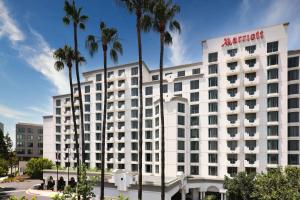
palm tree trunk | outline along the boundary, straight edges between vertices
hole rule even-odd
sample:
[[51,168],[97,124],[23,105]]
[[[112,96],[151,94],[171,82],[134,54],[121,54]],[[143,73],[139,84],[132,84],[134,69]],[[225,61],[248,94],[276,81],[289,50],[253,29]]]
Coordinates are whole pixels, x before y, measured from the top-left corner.
[[101,183],[100,181],[101,186],[101,190],[100,194],[101,194],[100,200],[104,200],[104,180],[105,162],[105,148],[106,130],[106,125],[107,99],[107,52],[108,51],[104,50],[104,89],[104,98],[103,111],[102,122],[103,120],[102,127],[102,136],[101,143],[102,141],[101,154]]
[[70,98],[72,110],[72,115],[74,127],[75,138],[76,152],[77,156],[76,154],[77,162],[77,180],[79,180],[79,168],[78,166],[80,161],[79,158],[79,150],[78,146],[79,148],[78,137],[77,129],[76,118],[75,112],[74,99],[73,91],[72,74],[72,70],[71,66],[68,66],[69,72],[69,78],[70,88],[71,98]]
[[[81,88],[81,84],[80,80],[79,69],[78,54],[78,45],[77,30],[77,26],[74,22],[74,42],[76,58],[75,63],[76,69],[76,73],[77,85],[79,94],[80,112],[80,119],[81,137],[81,147],[82,153],[81,151],[82,157],[82,162],[84,165],[85,161],[85,149],[84,132],[84,126],[83,109],[82,95]],[[79,149],[79,146],[78,147]],[[78,164],[79,166],[79,163]]]
[[159,71],[160,75],[160,109],[161,127],[161,200],[165,200],[165,135],[164,118],[164,114],[163,95],[163,65],[164,47],[164,32],[161,32],[160,35],[160,67]]
[[139,143],[139,158],[138,177],[138,200],[142,200],[142,170],[143,150],[143,94],[142,89],[143,79],[142,60],[142,52],[141,33],[140,23],[141,19],[141,11],[137,11],[137,24],[136,24],[138,40],[139,68],[139,115],[139,137],[138,135]]

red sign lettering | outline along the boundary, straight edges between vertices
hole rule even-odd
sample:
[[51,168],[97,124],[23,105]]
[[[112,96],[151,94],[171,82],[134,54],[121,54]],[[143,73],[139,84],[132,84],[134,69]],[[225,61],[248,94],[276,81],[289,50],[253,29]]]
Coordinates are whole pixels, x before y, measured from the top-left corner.
[[241,35],[236,37],[228,38],[224,38],[223,43],[221,46],[222,47],[227,46],[231,46],[231,45],[243,42],[250,41],[250,40],[252,41],[262,39],[264,38],[264,32],[262,31],[258,31],[255,33],[245,35]]

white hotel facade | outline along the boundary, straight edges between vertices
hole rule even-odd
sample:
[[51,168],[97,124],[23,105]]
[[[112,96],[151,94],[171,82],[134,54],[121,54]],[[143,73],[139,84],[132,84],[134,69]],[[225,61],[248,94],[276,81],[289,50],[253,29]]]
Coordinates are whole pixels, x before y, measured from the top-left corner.
[[[255,172],[261,172],[274,167],[290,165],[299,165],[299,142],[300,138],[299,131],[299,61],[300,51],[288,51],[288,25],[287,23],[222,37],[202,41],[203,53],[201,62],[166,68],[164,72],[164,88],[166,141],[166,177],[175,177],[182,171],[185,176],[184,193],[191,194],[193,199],[203,198],[204,192],[225,192],[222,187],[222,181],[225,175],[230,176],[240,171]],[[128,172],[137,172],[138,165],[138,63],[130,63],[109,68],[108,73],[107,133],[106,140],[106,169],[122,169]],[[159,70],[150,70],[144,62],[143,67],[144,120],[143,175],[151,177],[160,176],[160,136],[159,103]],[[71,166],[76,166],[74,138],[69,94],[53,96],[53,116],[44,116],[44,156],[55,161],[57,152],[60,165],[65,166],[70,155],[71,161]],[[101,161],[101,129],[103,102],[103,68],[83,73],[84,81],[82,85],[84,108],[85,146],[88,166],[92,168],[99,168]],[[79,106],[77,89],[75,88],[75,101],[77,119],[79,124]],[[223,194],[219,198],[226,198]]]

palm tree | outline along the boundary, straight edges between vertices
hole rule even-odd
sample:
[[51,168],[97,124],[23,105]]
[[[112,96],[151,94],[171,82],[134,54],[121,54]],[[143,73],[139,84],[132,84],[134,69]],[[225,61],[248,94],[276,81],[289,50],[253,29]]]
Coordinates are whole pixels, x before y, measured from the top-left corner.
[[143,96],[142,89],[143,79],[142,56],[142,52],[141,31],[143,31],[148,32],[151,26],[151,19],[149,15],[147,15],[150,5],[150,0],[117,0],[117,3],[121,4],[121,5],[126,7],[128,11],[132,14],[133,12],[136,16],[136,26],[138,49],[138,53],[139,75],[139,138],[139,157],[138,180],[138,200],[142,200],[142,162],[143,150],[142,152],[143,146]]
[[93,35],[89,35],[86,40],[86,47],[89,51],[90,55],[93,56],[98,50],[100,45],[100,47],[102,46],[103,53],[104,69],[104,96],[103,115],[102,130],[101,161],[101,195],[100,200],[104,200],[104,181],[105,159],[105,142],[106,126],[107,92],[107,54],[108,48],[110,48],[109,53],[110,51],[110,56],[113,62],[117,62],[118,60],[118,54],[122,54],[123,50],[122,45],[119,40],[118,35],[117,29],[107,27],[105,23],[101,22],[99,28],[100,26],[100,37],[95,36]]
[[[75,60],[76,60],[75,51],[70,47],[66,45],[62,48],[60,48],[56,50],[53,54],[53,56],[56,60],[54,66],[57,71],[59,71],[63,70],[66,65],[68,68],[69,81],[70,87],[71,99],[72,115],[74,127],[75,136],[76,150],[76,155],[78,165],[80,160],[79,156],[79,152],[78,137],[76,120],[74,102],[73,92],[72,73],[72,65]],[[85,62],[85,59],[78,54],[78,59],[77,59],[79,63]],[[77,177],[79,177],[79,165],[77,168]]]
[[[72,22],[73,22],[74,36],[74,45],[75,55],[78,55],[78,44],[77,31],[78,27],[83,30],[85,29],[85,22],[87,21],[88,17],[89,16],[83,15],[81,14],[82,8],[77,8],[75,4],[75,0],[73,0],[71,5],[67,0],[66,0],[64,6],[64,10],[66,15],[63,18],[63,22],[67,25],[68,25]],[[82,157],[82,163],[85,163],[85,150],[84,135],[84,131],[83,110],[83,105],[82,98],[81,85],[79,71],[79,58],[75,59],[76,73],[77,85],[79,94],[80,112],[81,142],[81,147],[82,153],[81,151]]]
[[160,76],[160,107],[161,129],[161,200],[165,200],[165,137],[164,116],[163,93],[163,73],[164,59],[163,61],[164,55],[164,44],[172,44],[172,37],[169,31],[177,30],[179,33],[181,30],[180,23],[174,19],[176,14],[180,12],[180,8],[177,4],[173,4],[172,0],[157,0],[152,6],[151,10],[152,14],[153,25],[153,29],[160,34],[160,66],[159,70]]

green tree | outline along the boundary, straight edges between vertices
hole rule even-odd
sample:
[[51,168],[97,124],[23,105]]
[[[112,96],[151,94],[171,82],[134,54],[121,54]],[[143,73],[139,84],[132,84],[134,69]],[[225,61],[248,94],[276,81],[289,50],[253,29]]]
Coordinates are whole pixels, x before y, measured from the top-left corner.
[[253,200],[256,198],[252,198],[251,195],[254,189],[254,184],[255,174],[253,173],[248,174],[245,172],[241,172],[236,175],[236,176],[232,178],[225,176],[224,184],[224,188],[227,189],[227,194],[229,199],[236,200]]
[[5,138],[3,131],[0,129],[0,159],[3,158],[1,159],[6,159],[7,161],[8,157],[8,149]]
[[176,4],[174,4],[172,0],[157,0],[152,7],[151,11],[153,15],[152,17],[153,25],[154,30],[159,33],[160,37],[160,60],[159,64],[160,68],[159,67],[160,81],[160,107],[161,129],[161,199],[164,200],[165,198],[165,129],[164,116],[163,93],[163,78],[164,56],[164,44],[172,44],[172,37],[169,31],[178,31],[180,34],[181,28],[180,23],[174,19],[176,15],[180,12],[180,7]]
[[[78,27],[82,30],[86,29],[85,28],[85,24],[88,19],[88,16],[84,15],[82,15],[82,7],[78,8],[77,8],[75,4],[75,0],[73,0],[71,5],[70,1],[65,1],[64,7],[65,15],[63,18],[63,22],[68,26],[71,22],[73,26],[73,28],[74,46],[76,74],[78,92],[79,92],[80,113],[80,119],[81,125],[80,123],[81,133],[81,147],[82,153],[81,151],[82,157],[82,163],[85,163],[85,147],[84,130],[84,126],[83,105],[82,98],[81,85],[79,69],[79,65],[81,62],[79,53],[78,48],[78,37],[77,35]],[[79,166],[79,161],[78,164]]]
[[[78,137],[76,119],[74,101],[73,89],[72,76],[72,71],[73,61],[78,60],[80,64],[81,63],[85,62],[85,59],[78,53],[79,54],[77,59],[76,58],[74,50],[70,47],[66,45],[62,48],[60,48],[55,51],[53,55],[56,60],[57,60],[54,65],[55,69],[58,71],[60,71],[64,69],[65,65],[68,67],[69,81],[71,97],[72,116],[74,128],[75,135],[76,153],[77,163],[79,166],[80,162],[79,153],[79,148]],[[77,167],[77,177],[79,177],[79,167]]]
[[99,28],[100,26],[100,37],[95,36],[90,34],[87,38],[86,43],[86,47],[89,51],[90,55],[92,56],[98,51],[99,47],[100,46],[101,46],[103,51],[104,71],[104,99],[102,123],[102,134],[101,157],[101,179],[100,183],[101,185],[101,189],[100,193],[101,195],[100,200],[104,200],[104,182],[105,160],[105,150],[106,130],[107,96],[107,52],[109,47],[111,49],[109,50],[112,61],[117,62],[118,60],[118,54],[122,54],[123,50],[122,45],[119,40],[118,35],[117,29],[107,27],[105,23],[101,22]]
[[141,200],[142,198],[142,162],[143,150],[142,152],[143,146],[143,109],[144,111],[143,104],[143,72],[142,61],[143,63],[142,56],[142,47],[141,32],[143,31],[148,32],[151,26],[151,19],[149,15],[147,14],[149,10],[150,5],[150,1],[148,0],[117,0],[118,3],[122,6],[126,7],[126,8],[131,14],[135,14],[136,18],[136,29],[137,35],[138,53],[139,75],[139,138],[139,168],[138,173],[139,171],[138,178],[138,199]]
[[9,166],[7,161],[5,159],[1,159],[0,157],[0,176],[4,176],[7,175]]
[[[280,168],[276,169],[272,169],[265,173],[260,174],[256,176],[254,187],[254,192],[253,190],[252,196],[260,200],[276,200],[280,199],[289,200],[296,200],[300,199],[299,176],[300,173],[298,168],[287,168],[284,170]],[[295,172],[295,177],[294,175]]]
[[26,166],[26,168],[25,173],[29,175],[32,178],[42,178],[43,173],[43,169],[51,169],[53,165],[53,163],[52,161],[45,158],[31,158],[28,162]]
[[6,155],[8,155],[8,159],[7,159],[9,164],[11,175],[13,175],[13,168],[16,164],[17,166],[18,159],[16,154],[17,153],[13,151],[13,143],[8,133],[5,136],[4,140],[5,140],[6,145],[8,154]]

